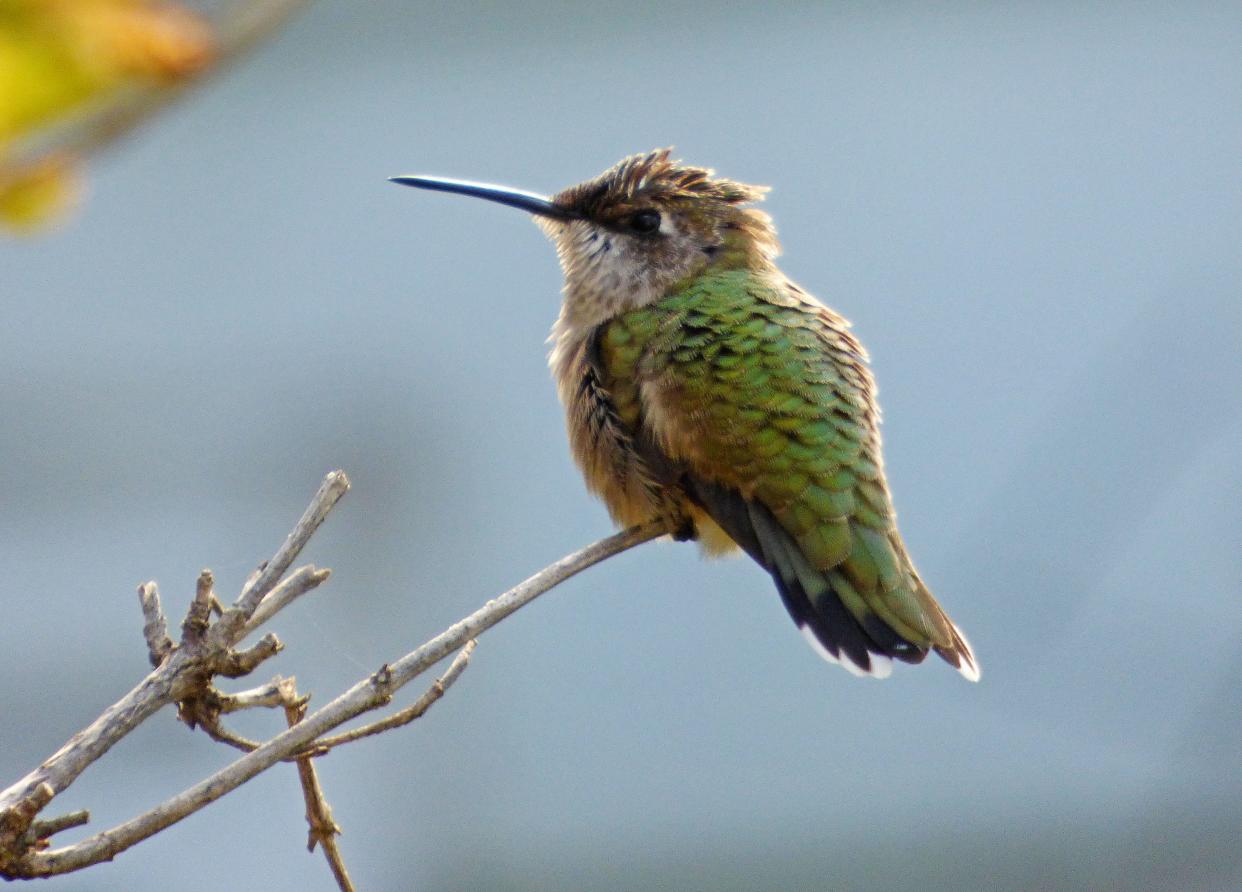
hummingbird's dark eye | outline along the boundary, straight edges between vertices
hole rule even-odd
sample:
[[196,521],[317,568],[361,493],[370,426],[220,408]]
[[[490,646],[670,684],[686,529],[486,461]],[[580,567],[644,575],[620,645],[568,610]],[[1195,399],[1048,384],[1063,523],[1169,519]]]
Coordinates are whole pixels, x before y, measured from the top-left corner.
[[628,221],[628,227],[634,232],[640,234],[649,234],[659,230],[661,223],[661,216],[658,211],[649,208],[640,210],[631,215]]

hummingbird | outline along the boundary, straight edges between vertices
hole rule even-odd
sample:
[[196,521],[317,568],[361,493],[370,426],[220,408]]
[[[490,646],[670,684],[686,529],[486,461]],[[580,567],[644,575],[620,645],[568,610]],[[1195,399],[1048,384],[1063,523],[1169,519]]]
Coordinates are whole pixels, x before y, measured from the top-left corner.
[[769,573],[795,625],[819,655],[859,676],[887,677],[895,661],[918,664],[933,650],[969,680],[979,680],[979,666],[968,642],[931,594],[915,567],[899,533],[881,456],[880,413],[867,353],[844,318],[786,277],[775,264],[780,250],[771,216],[753,206],[768,190],[715,176],[715,171],[674,161],[664,149],[626,158],[600,175],[549,197],[502,186],[428,176],[392,177],[398,184],[486,199],[531,213],[555,246],[564,275],[563,302],[552,330],[549,362],[566,415],[570,448],[590,490],[602,498],[613,520],[622,526],[663,519],[677,540],[696,539],[708,555],[741,549]]

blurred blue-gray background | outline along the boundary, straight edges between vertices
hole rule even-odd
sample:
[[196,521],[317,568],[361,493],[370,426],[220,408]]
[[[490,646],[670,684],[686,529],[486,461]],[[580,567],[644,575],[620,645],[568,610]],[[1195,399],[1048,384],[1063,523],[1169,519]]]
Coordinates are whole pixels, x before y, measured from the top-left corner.
[[[595,174],[626,154],[672,143],[682,158],[773,189],[767,204],[783,235],[786,272],[856,322],[882,386],[888,466],[906,537],[926,579],[976,645],[984,680],[971,686],[936,660],[877,684],[824,665],[801,641],[764,574],[748,561],[705,562],[687,545],[649,545],[580,576],[485,636],[463,681],[418,724],[321,760],[346,859],[362,889],[1234,889],[1242,887],[1242,507],[1242,8],[1235,3],[1153,4],[444,4],[322,2],[253,57],[92,165],[92,195],[76,222],[38,240],[0,243],[0,605],[0,783],[17,779],[146,672],[135,584],[157,578],[171,612],[180,613],[200,567],[213,567],[227,596],[280,542],[327,469],[346,468],[355,485],[307,554],[335,577],[273,625],[290,647],[260,674],[293,673],[319,704],[543,565],[611,529],[570,462],[543,345],[561,281],[552,250],[522,213],[388,185],[392,173],[435,172],[552,191]],[[320,855],[308,856],[295,772],[282,767],[113,862],[50,884],[55,889],[332,889]],[[57,801],[92,810],[94,831],[133,815],[233,756],[162,713]],[[251,735],[276,729],[275,716],[241,723]]]

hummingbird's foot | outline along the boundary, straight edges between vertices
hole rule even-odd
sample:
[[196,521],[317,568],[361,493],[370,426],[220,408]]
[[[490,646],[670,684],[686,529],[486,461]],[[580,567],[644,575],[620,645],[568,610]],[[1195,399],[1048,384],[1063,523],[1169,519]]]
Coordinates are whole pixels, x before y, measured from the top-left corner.
[[670,523],[671,535],[674,540],[679,542],[692,541],[698,539],[698,533],[696,527],[692,518],[688,516],[683,516]]

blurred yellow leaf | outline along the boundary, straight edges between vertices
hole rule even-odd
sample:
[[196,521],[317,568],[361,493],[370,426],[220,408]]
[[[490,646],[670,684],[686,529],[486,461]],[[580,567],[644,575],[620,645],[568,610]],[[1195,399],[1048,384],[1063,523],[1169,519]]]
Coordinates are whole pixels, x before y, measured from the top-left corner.
[[175,4],[142,0],[59,0],[60,4],[73,7],[72,14],[65,19],[82,60],[108,74],[124,76],[129,75],[174,80],[196,74],[208,65],[214,56],[215,48],[212,32],[204,20],[189,10]]
[[173,81],[195,75],[209,64],[215,53],[214,37],[206,21],[185,7],[153,0],[0,0],[0,142],[68,113],[84,101],[128,82],[144,80]]
[[231,0],[226,4],[213,3],[211,19],[193,10],[191,0],[0,0],[0,227],[35,230],[70,204],[79,191],[76,164],[112,143],[180,96],[182,89],[209,69],[230,63],[273,33],[307,0]]
[[173,86],[200,73],[212,63],[217,53],[215,36],[206,20],[185,6],[162,0],[0,0],[0,222],[22,230],[34,229],[71,204],[77,192],[77,178],[64,158],[19,162],[14,170],[13,144],[68,119],[87,107],[98,108],[125,87],[148,84]]
[[66,42],[41,20],[31,19],[20,14],[21,3],[8,4],[0,1],[0,81],[0,146],[24,132],[59,116],[88,98],[104,85],[75,60]]
[[62,215],[67,208],[75,203],[81,192],[81,179],[76,165],[62,154],[45,157],[20,170],[0,168],[0,226],[19,232],[29,232],[40,228]]

